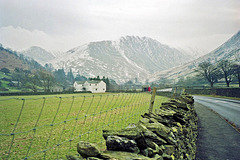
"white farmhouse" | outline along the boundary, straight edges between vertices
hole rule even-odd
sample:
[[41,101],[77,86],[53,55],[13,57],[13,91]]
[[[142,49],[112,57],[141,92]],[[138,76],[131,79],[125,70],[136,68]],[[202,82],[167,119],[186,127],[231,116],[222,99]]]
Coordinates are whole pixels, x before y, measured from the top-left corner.
[[106,92],[106,83],[102,81],[93,80],[91,81],[75,81],[73,85],[73,88],[74,86],[76,92],[85,91],[91,91],[93,93],[101,93]]

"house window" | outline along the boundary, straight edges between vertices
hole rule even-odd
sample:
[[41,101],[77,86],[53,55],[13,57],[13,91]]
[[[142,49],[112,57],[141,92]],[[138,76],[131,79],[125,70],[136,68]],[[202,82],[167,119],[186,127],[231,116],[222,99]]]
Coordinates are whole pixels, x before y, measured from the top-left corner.
[[97,84],[94,85],[97,86]]
[[91,84],[90,85],[91,87]]
[[97,89],[96,90],[97,92]]
[[104,87],[103,90],[105,90]]

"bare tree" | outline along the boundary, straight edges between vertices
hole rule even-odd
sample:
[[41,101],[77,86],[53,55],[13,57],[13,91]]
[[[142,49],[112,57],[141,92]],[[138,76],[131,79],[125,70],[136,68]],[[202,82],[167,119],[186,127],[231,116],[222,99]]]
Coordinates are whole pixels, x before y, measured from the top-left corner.
[[219,62],[218,65],[218,66],[222,72],[222,74],[225,80],[227,87],[229,87],[229,84],[232,82],[233,78],[232,80],[233,73],[234,69],[233,71],[233,66],[231,62],[228,60],[223,60]]
[[28,77],[30,76],[31,72],[28,70],[24,70],[21,68],[15,68],[14,73],[13,71],[12,76],[13,80],[18,81],[18,87],[24,88],[25,86],[26,88],[27,81],[28,83],[30,79]]
[[37,90],[39,82],[39,78],[37,74],[35,73],[31,74],[29,74],[27,78],[28,80],[26,84],[26,87],[32,90],[33,92],[37,92]]
[[202,78],[206,79],[210,84],[212,88],[215,82],[216,83],[220,76],[218,68],[209,62],[203,62],[199,64],[197,69],[195,71],[199,73],[199,76],[204,77]]
[[40,70],[38,73],[41,81],[42,83],[43,88],[44,86],[44,91],[47,92],[51,91],[50,90],[51,85],[52,86],[54,82],[54,78],[53,74],[45,70]]
[[233,64],[232,69],[233,67],[233,75],[237,78],[239,86],[240,88],[240,65],[238,64]]

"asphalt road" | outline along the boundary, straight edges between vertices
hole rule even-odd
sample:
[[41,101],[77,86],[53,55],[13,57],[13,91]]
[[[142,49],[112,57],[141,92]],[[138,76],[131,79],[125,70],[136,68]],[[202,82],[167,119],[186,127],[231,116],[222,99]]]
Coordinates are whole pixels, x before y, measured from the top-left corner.
[[240,101],[236,100],[232,100],[220,98],[216,98],[203,96],[194,96],[194,98],[195,102],[199,103],[213,110],[219,114],[223,117],[234,123],[239,127],[240,127]]
[[209,108],[196,102],[194,105],[198,116],[198,136],[196,144],[197,148],[196,153],[196,160],[240,160],[240,134],[216,113],[211,111]]

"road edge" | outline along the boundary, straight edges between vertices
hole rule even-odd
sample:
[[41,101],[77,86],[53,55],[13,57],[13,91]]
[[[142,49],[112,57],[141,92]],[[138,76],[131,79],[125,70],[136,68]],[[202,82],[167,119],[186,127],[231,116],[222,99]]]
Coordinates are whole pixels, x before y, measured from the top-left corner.
[[[240,134],[240,126],[238,126],[234,123],[225,118],[218,113],[212,109],[208,107],[206,107],[207,109],[211,111],[217,115],[222,119],[235,130]],[[197,103],[199,102],[194,102]],[[200,102],[199,104],[201,104]]]

